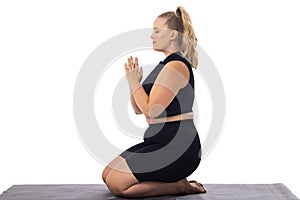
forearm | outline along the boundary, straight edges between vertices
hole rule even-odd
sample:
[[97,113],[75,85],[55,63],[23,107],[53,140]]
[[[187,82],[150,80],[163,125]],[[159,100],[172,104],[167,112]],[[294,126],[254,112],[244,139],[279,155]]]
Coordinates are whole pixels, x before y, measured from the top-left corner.
[[130,84],[131,94],[131,98],[133,98],[137,106],[142,113],[148,118],[150,118],[150,114],[149,110],[150,105],[149,104],[149,97],[145,91],[141,84],[136,82],[137,83],[134,83]]
[[130,98],[131,104],[133,109],[136,114],[142,114],[142,112],[137,105],[134,98],[132,94],[132,90],[130,88]]

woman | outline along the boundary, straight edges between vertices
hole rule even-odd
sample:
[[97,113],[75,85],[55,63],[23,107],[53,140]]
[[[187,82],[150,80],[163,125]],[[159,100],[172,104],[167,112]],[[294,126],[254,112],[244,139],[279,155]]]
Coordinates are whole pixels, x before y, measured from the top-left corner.
[[145,114],[149,126],[144,134],[144,142],[138,144],[128,149],[113,160],[104,170],[102,174],[102,178],[111,192],[118,196],[129,197],[144,197],[179,194],[201,193],[206,192],[202,184],[195,181],[187,181],[186,177],[193,173],[199,165],[201,158],[201,147],[199,137],[193,122],[193,114],[192,109],[194,98],[194,80],[192,67],[196,68],[198,62],[196,48],[197,39],[194,33],[189,15],[184,8],[180,6],[173,12],[166,12],[158,16],[154,22],[154,30],[151,36],[154,50],[165,53],[166,58],[156,66],[142,84],[140,84],[143,74],[142,68],[138,64],[138,59],[130,57],[124,67],[130,88],[131,96],[131,104],[136,114]]

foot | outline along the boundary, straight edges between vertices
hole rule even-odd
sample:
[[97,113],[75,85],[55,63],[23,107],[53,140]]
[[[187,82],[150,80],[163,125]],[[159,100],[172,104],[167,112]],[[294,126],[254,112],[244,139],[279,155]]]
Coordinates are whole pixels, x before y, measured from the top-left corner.
[[188,182],[194,187],[199,188],[197,189],[201,192],[199,193],[206,193],[206,191],[203,185],[200,183],[194,180]]
[[187,179],[183,179],[179,181],[178,182],[178,183],[182,191],[182,193],[189,194],[205,193],[206,191],[201,183],[199,183],[196,181],[187,181]]

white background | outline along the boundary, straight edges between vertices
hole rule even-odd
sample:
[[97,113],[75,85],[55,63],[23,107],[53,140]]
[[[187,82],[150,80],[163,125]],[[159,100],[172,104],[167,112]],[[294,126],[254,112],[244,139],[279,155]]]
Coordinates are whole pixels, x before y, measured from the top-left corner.
[[[299,182],[300,178],[299,145],[300,96],[299,89],[300,62],[299,57],[300,50],[299,1],[295,0],[276,1],[266,0],[238,1],[239,0],[217,1],[161,1],[157,0],[149,1],[128,0],[124,1],[11,1],[0,2],[0,161],[0,193],[15,184],[103,183],[101,179],[101,173],[104,167],[90,155],[80,141],[73,118],[73,94],[75,81],[83,63],[90,53],[103,42],[120,33],[139,28],[151,28],[155,17],[165,11],[173,10],[179,5],[183,5],[190,14],[200,46],[206,51],[215,64],[224,84],[226,99],[226,118],[221,138],[210,155],[203,160],[199,167],[190,178],[206,183],[283,183],[300,198]],[[153,64],[161,61],[154,59]],[[209,119],[204,114],[203,119]]]

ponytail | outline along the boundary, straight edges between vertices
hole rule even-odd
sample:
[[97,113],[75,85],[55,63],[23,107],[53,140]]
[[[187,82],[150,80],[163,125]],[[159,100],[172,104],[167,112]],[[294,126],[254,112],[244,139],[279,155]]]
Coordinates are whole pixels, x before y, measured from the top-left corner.
[[182,6],[178,6],[176,10],[176,14],[181,17],[182,21],[183,28],[181,46],[181,50],[184,57],[191,63],[194,68],[197,68],[198,62],[198,54],[196,50],[197,42],[197,38],[193,29],[190,17],[188,13],[186,11]]
[[159,17],[164,17],[168,18],[166,23],[170,29],[176,30],[180,33],[181,37],[179,37],[179,43],[181,52],[183,56],[184,57],[190,62],[192,66],[196,69],[198,64],[198,54],[196,50],[197,42],[197,38],[193,29],[190,17],[184,7],[180,6],[178,6],[175,12],[166,12],[158,16]]

